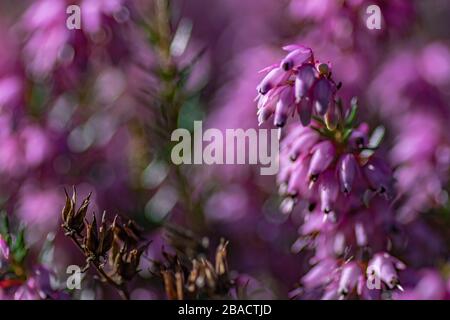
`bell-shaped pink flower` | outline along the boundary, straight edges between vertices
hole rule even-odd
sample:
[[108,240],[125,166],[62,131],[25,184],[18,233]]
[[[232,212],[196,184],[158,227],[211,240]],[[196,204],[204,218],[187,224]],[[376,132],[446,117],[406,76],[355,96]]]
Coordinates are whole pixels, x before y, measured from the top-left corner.
[[356,262],[352,261],[345,264],[342,268],[341,274],[338,287],[338,292],[339,296],[345,297],[346,296],[358,287],[358,283],[361,279],[362,271],[360,266]]
[[263,95],[267,94],[267,93],[279,83],[280,83],[285,75],[285,71],[280,68],[274,68],[265,76],[258,86],[258,92]]
[[391,289],[395,287],[399,284],[399,280],[397,270],[404,270],[406,267],[404,263],[390,255],[387,253],[383,252],[375,254],[373,258],[369,262],[367,271],[377,277]]
[[285,124],[288,117],[289,112],[294,102],[294,98],[293,93],[289,86],[287,86],[282,89],[280,96],[276,106],[274,118],[274,125],[278,127],[283,127]]
[[335,202],[338,196],[339,190],[336,178],[333,170],[329,170],[321,176],[319,187],[321,204],[321,211],[326,214],[330,213],[333,209],[334,202]]
[[329,104],[330,104],[332,99],[333,93],[331,82],[327,78],[322,78],[317,80],[314,85],[313,92],[314,106],[317,113],[323,116],[327,112]]
[[393,190],[392,183],[392,171],[386,162],[378,158],[372,157],[363,168],[364,173],[371,188],[375,191],[381,194],[385,194],[388,198],[392,197]]
[[319,139],[319,137],[316,132],[312,131],[313,130],[309,130],[307,131],[306,131],[297,138],[292,144],[289,155],[291,160],[296,160],[300,154],[305,154],[309,153],[310,149],[316,144]]
[[295,49],[286,55],[286,57],[282,60],[279,67],[285,71],[288,71],[294,67],[294,66],[302,64],[312,59],[312,50],[309,48],[304,47],[300,47],[296,49]]
[[297,104],[297,110],[299,114],[300,120],[303,126],[307,126],[310,124],[313,111],[313,107],[311,99],[307,98],[303,98]]
[[358,165],[356,160],[353,154],[344,154],[340,159],[339,163],[338,172],[341,191],[346,194],[350,193],[352,188],[353,182],[357,173],[358,169]]
[[317,180],[318,175],[325,171],[329,167],[333,160],[335,155],[335,147],[330,141],[326,140],[321,142],[315,146],[313,152],[314,152],[312,156],[308,174],[309,180],[313,181]]
[[316,70],[312,64],[304,64],[298,69],[295,81],[295,97],[297,103],[303,98],[307,95],[310,89],[314,83],[316,76]]

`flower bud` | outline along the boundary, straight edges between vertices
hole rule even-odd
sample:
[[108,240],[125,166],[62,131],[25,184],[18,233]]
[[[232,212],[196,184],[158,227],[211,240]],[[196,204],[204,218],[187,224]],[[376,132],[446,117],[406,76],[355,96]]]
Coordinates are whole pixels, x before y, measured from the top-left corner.
[[311,49],[302,47],[299,47],[299,48],[292,51],[287,54],[285,58],[281,61],[280,66],[282,70],[287,71],[291,69],[295,66],[300,65],[305,62],[306,62],[311,59],[312,55],[312,53]]
[[341,277],[339,281],[338,290],[338,294],[341,296],[346,296],[354,290],[355,290],[362,274],[362,270],[356,262],[349,262],[342,267]]
[[288,114],[290,108],[293,104],[294,103],[294,99],[292,91],[290,87],[288,86],[287,86],[281,91],[279,100],[276,106],[274,120],[274,125],[278,127],[283,127],[285,124],[287,120]]
[[325,78],[321,78],[315,82],[313,90],[314,103],[315,107],[317,113],[324,116],[327,111],[333,95],[332,88],[331,84],[329,80]]
[[339,180],[342,193],[349,194],[352,188],[353,182],[357,173],[358,169],[358,165],[356,160],[353,154],[346,154],[341,156],[338,169]]
[[310,64],[306,64],[301,66],[298,70],[297,75],[295,81],[295,94],[296,102],[298,103],[301,99],[305,97],[312,86],[314,82],[315,78],[315,71],[314,67]]
[[260,83],[258,87],[258,92],[263,95],[267,94],[268,92],[282,81],[285,76],[285,73],[283,69],[279,68],[274,68],[266,75]]
[[291,159],[292,160],[296,160],[299,155],[302,154],[308,154],[312,146],[319,140],[319,135],[315,132],[310,130],[310,131],[305,132],[298,137],[292,144],[291,148],[289,149],[291,150],[289,155]]
[[329,66],[327,66],[329,65],[325,63],[321,63],[317,66],[317,70],[318,70],[320,75],[327,76],[329,74],[330,70]]
[[330,213],[333,209],[334,202],[335,202],[338,196],[338,185],[333,171],[328,171],[321,177],[319,186],[321,205],[321,210],[326,214]]
[[309,181],[313,181],[317,180],[318,175],[325,171],[329,167],[333,160],[335,155],[335,146],[329,141],[327,140],[320,143],[314,148],[308,173]]
[[398,285],[398,277],[397,270],[403,270],[406,266],[399,260],[393,257],[387,253],[377,253],[369,262],[368,268],[367,270],[379,278],[383,282],[391,289]]
[[310,124],[312,115],[312,111],[313,106],[311,100],[308,98],[303,98],[297,105],[297,110],[299,114],[300,120],[303,126],[307,126]]
[[372,157],[368,162],[363,168],[365,175],[371,188],[377,192],[384,194],[389,198],[391,198],[393,189],[392,184],[392,172],[389,166],[385,162],[380,159]]
[[302,284],[307,288],[312,288],[320,286],[320,285],[328,282],[331,276],[332,271],[336,268],[336,264],[335,260],[330,258],[331,259],[326,259],[322,260],[312,267],[302,279]]

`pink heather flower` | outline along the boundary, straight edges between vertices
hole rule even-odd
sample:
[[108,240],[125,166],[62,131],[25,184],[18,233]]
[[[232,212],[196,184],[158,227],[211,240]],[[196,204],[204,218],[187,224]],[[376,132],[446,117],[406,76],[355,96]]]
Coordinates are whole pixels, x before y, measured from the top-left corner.
[[381,194],[392,195],[392,176],[393,174],[391,169],[386,162],[379,158],[372,157],[364,167],[363,170],[371,189]]
[[272,65],[262,71],[268,72],[257,87],[258,94],[257,98],[258,102],[258,120],[260,125],[265,122],[274,114],[274,125],[278,127],[283,127],[286,123],[288,116],[297,111],[303,125],[308,125],[314,112],[318,115],[323,116],[329,111],[330,113],[334,112],[332,107],[335,103],[334,96],[337,90],[337,86],[331,77],[331,70],[328,64],[315,62],[312,50],[306,47],[298,45],[289,45],[282,48],[289,52],[282,60],[279,65]]
[[316,110],[318,114],[323,115],[327,112],[328,108],[329,105],[332,98],[332,87],[330,83],[327,79],[322,78],[315,82],[313,89],[313,95],[315,99],[314,101],[315,105],[315,110]]
[[316,181],[318,176],[328,168],[332,162],[335,156],[335,148],[332,142],[325,140],[312,147],[310,152],[312,153],[311,161],[308,173],[308,179],[311,181]]
[[338,290],[337,290],[340,297],[344,297],[356,289],[357,289],[359,295],[361,295],[362,287],[365,283],[365,281],[361,267],[355,262],[349,262],[342,267],[342,269],[339,281]]
[[399,278],[396,270],[403,270],[406,268],[405,264],[396,258],[392,256],[385,252],[375,254],[369,262],[367,271],[368,273],[377,277],[391,289],[399,285]]
[[337,133],[334,138],[330,132],[322,134],[317,131],[325,130],[325,125],[316,121],[312,123],[310,127],[300,127],[290,128],[286,137],[281,143],[280,158],[280,171],[278,177],[278,183],[280,187],[280,192],[287,200],[282,203],[282,210],[287,213],[293,209],[293,205],[299,200],[305,200],[312,204],[319,204],[319,208],[325,215],[335,210],[335,202],[362,204],[365,194],[382,194],[390,198],[393,194],[393,181],[392,172],[387,163],[372,154],[366,154],[364,150],[367,146],[363,143],[357,147],[352,146],[348,140],[342,141]]
[[293,45],[289,45],[282,48],[288,51],[290,51],[283,60],[282,60],[279,67],[285,71],[289,71],[297,65],[301,65],[306,62],[310,61],[312,57],[312,49],[301,46]]
[[339,180],[341,189],[341,193],[342,192],[346,194],[350,193],[353,185],[353,182],[358,172],[358,164],[356,159],[353,154],[349,153],[341,157],[338,167]]
[[322,212],[326,213],[326,214],[330,213],[333,209],[335,201],[337,200],[339,188],[338,190],[338,184],[334,176],[335,175],[332,171],[328,171],[326,174],[322,175],[319,189],[320,195],[321,208]]
[[[307,248],[315,253],[309,260],[313,266],[301,279],[305,295],[316,291],[322,299],[342,299],[356,296],[369,299],[379,297],[381,292],[365,289],[366,275],[374,269],[377,277],[391,289],[400,288],[397,271],[405,268],[404,264],[387,253],[381,253],[371,256],[371,252],[378,252],[385,249],[389,242],[386,227],[394,229],[396,223],[388,201],[394,194],[392,169],[376,152],[385,131],[380,127],[371,134],[369,126],[365,123],[355,125],[357,106],[353,99],[351,108],[344,109],[341,100],[335,101],[336,86],[332,80],[328,64],[309,64],[307,51],[289,47],[290,52],[277,68],[275,65],[259,86],[258,116],[261,123],[274,114],[274,124],[280,127],[285,125],[290,114],[297,109],[302,125],[291,125],[281,142],[280,157],[280,171],[277,178],[280,193],[284,198],[280,206],[283,213],[290,213],[298,203],[303,222],[299,229],[299,238],[291,247],[295,253]],[[317,116],[311,121],[314,112]]]
[[311,268],[308,272],[302,279],[302,284],[307,288],[313,288],[328,282],[332,279],[333,272],[337,266],[335,259],[324,259]]
[[[406,267],[399,260],[385,253],[377,253],[369,263],[367,269],[364,268],[366,264],[353,261],[347,261],[343,262],[338,260],[335,261],[335,268],[321,285],[323,289],[321,298],[326,300],[331,299],[360,298],[367,299],[380,298],[380,288],[371,288],[367,286],[368,281],[374,284],[376,283],[373,278],[374,276],[387,285],[390,290],[397,288],[403,290],[399,284],[397,270],[402,270]],[[401,295],[396,290],[394,295]],[[329,257],[327,259],[323,261],[329,261]],[[316,285],[321,283],[317,281]]]
[[8,260],[9,258],[10,253],[10,249],[7,243],[4,238],[0,234],[0,252],[5,260]]
[[259,93],[263,95],[267,94],[269,91],[277,86],[277,84],[286,79],[288,75],[283,69],[276,67],[274,67],[263,79],[259,85],[258,88]]
[[349,140],[349,144],[352,148],[356,149],[360,149],[367,145],[368,143],[368,137],[370,128],[369,127],[367,123],[361,123],[358,127],[354,129],[350,135]]
[[308,91],[313,85],[315,80],[316,70],[312,64],[303,64],[298,70],[297,75],[295,79],[295,92],[296,102],[298,102],[307,95]]

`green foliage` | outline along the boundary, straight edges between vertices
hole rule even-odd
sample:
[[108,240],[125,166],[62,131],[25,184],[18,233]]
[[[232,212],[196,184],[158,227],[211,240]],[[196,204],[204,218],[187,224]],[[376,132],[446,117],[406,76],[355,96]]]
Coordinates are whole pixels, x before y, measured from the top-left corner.
[[345,126],[348,127],[354,127],[356,121],[358,108],[357,98],[355,96],[351,101],[351,107],[348,112],[345,118]]
[[6,211],[2,211],[0,214],[0,233],[7,243],[10,249],[14,261],[20,264],[24,261],[28,253],[28,248],[26,244],[25,235],[25,228],[21,227],[15,232],[11,230],[8,215]]

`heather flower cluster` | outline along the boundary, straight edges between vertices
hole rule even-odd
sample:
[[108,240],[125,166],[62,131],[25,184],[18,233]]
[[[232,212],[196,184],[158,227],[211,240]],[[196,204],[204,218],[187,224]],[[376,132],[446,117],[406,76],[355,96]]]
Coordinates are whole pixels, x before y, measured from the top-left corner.
[[[315,203],[325,215],[336,214],[336,208],[342,207],[341,203],[354,203],[358,205],[364,201],[368,202],[377,195],[382,195],[389,199],[393,197],[393,179],[392,172],[387,163],[375,155],[374,151],[381,140],[379,131],[375,131],[369,139],[369,129],[367,124],[363,123],[355,128],[351,127],[356,108],[349,113],[347,118],[333,130],[328,129],[323,121],[315,120],[309,127],[294,126],[283,140],[281,146],[280,155],[281,171],[277,178],[281,195],[286,197],[282,204],[282,212],[289,213],[298,199],[308,199],[310,203]],[[349,123],[350,127],[341,127],[345,123]]]
[[[385,230],[386,226],[393,228],[395,224],[389,202],[394,196],[394,183],[393,172],[386,161],[376,153],[384,134],[384,129],[380,126],[372,132],[366,123],[357,124],[358,102],[353,98],[351,107],[345,108],[340,100],[336,100],[333,122],[316,116],[306,127],[299,123],[291,125],[281,143],[280,158],[281,169],[278,176],[279,192],[284,199],[281,204],[281,211],[286,214],[291,213],[298,202],[303,204],[301,211],[303,222],[299,230],[299,238],[293,245],[292,250],[298,253],[307,247],[315,253],[310,262],[313,266],[301,280],[301,290],[306,292],[319,289],[323,299],[340,299],[358,296],[366,299],[380,296],[381,291],[388,291],[400,288],[398,271],[405,269],[405,264],[387,252],[389,235]],[[369,281],[379,281],[380,285],[369,288]]]
[[258,120],[260,124],[266,121],[273,115],[274,117],[274,125],[278,127],[283,127],[286,123],[288,116],[297,112],[303,124],[306,125],[310,123],[312,115],[315,114],[329,118],[334,117],[334,96],[337,90],[337,86],[331,77],[331,69],[329,64],[319,62],[314,60],[314,56],[311,49],[303,46],[295,45],[289,45],[282,48],[289,52],[282,61],[278,64],[273,65],[262,70],[262,72],[267,72],[267,74],[258,86]]

